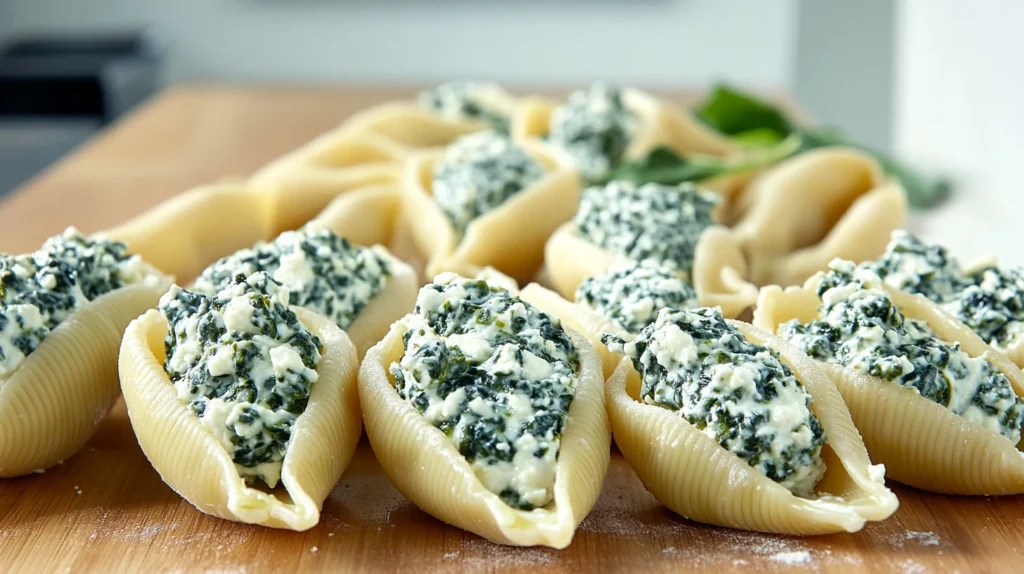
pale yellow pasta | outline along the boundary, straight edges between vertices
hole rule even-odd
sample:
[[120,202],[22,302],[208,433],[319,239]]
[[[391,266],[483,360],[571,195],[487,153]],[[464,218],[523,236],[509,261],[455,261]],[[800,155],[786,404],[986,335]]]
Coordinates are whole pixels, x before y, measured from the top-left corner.
[[[735,150],[735,146],[729,139],[704,125],[690,113],[637,89],[623,88],[622,93],[623,104],[638,117],[638,127],[623,156],[625,160],[639,159],[657,147],[667,147],[681,155],[703,154],[721,156]],[[551,116],[558,103],[545,98],[529,97],[523,99],[513,115],[511,127],[512,137],[520,141],[541,139],[549,136]]]
[[171,283],[165,278],[158,278],[151,284],[134,284],[117,289],[84,304],[58,325],[6,380],[0,381],[0,477],[13,477],[42,471],[72,456],[84,446],[119,397],[120,392],[117,382],[117,355],[122,333],[131,320],[155,305]]
[[[888,475],[897,481],[930,491],[958,494],[999,494],[1024,493],[1024,458],[1015,445],[995,432],[970,422],[909,388],[868,375],[861,371],[823,362],[819,365],[828,373],[845,400],[873,460],[886,466]],[[906,317],[925,321],[941,340],[960,343],[962,350],[972,357],[984,357],[1009,378],[1018,396],[1024,396],[1021,371],[1004,356],[992,349],[961,323],[921,296],[903,293],[885,285],[884,289],[897,307]],[[776,286],[764,287],[759,296],[753,320],[760,327],[774,332],[784,322],[795,318],[805,323],[819,318],[817,288],[821,275],[815,275],[802,287],[791,287],[784,290]]]
[[474,276],[482,267],[490,266],[521,282],[529,280],[543,265],[545,243],[558,226],[571,218],[577,209],[580,188],[578,174],[564,155],[539,143],[526,143],[522,146],[549,171],[544,176],[491,210],[471,221],[461,237],[432,197],[432,183],[434,167],[444,153],[437,150],[425,151],[414,155],[407,164],[402,183],[403,197],[401,225],[407,229],[419,258],[425,262],[425,276],[431,277],[445,271],[452,271],[467,276]]
[[[757,296],[757,288],[746,280],[747,271],[745,258],[736,239],[728,229],[716,226],[704,230],[696,247],[692,272],[690,279],[696,289],[699,302],[705,306],[719,306],[726,317],[736,317],[753,304]],[[573,301],[577,287],[586,279],[600,274],[614,267],[627,264],[628,260],[610,251],[587,242],[576,234],[574,223],[570,222],[561,226],[551,237],[545,247],[545,261],[546,271],[555,289],[566,299]]]
[[169,275],[174,275],[179,283],[183,284],[197,276],[207,266],[222,257],[262,240],[271,239],[273,194],[267,188],[254,188],[239,183],[223,183],[198,187],[177,195],[129,221],[104,233],[111,239],[125,243],[130,253],[139,254],[146,261]]
[[785,161],[758,176],[742,193],[735,209],[744,215],[733,228],[747,255],[753,281],[760,285],[770,284],[791,285],[801,283],[837,257],[859,262],[874,258],[883,253],[891,231],[903,225],[906,214],[906,196],[897,181],[887,179],[877,161],[867,154],[856,149],[835,147],[813,150]]
[[447,119],[422,108],[413,102],[392,102],[379,105],[359,112],[344,122],[339,129],[343,134],[350,135],[374,134],[385,138],[407,150],[446,146],[463,135],[487,129],[489,125],[479,120],[455,120]]
[[899,501],[884,485],[884,467],[871,465],[866,450],[841,396],[825,374],[805,355],[782,340],[747,324],[733,321],[733,325],[752,342],[776,350],[812,398],[812,409],[827,434],[822,454],[827,467],[825,474],[816,487],[814,499],[798,497],[754,468],[676,413],[661,407],[644,403],[639,398],[640,378],[629,359],[624,359],[607,382],[608,408],[616,444],[648,489],[667,507],[685,517],[701,522],[742,529],[800,535],[859,531],[867,521],[886,519],[895,512]]
[[610,458],[610,442],[600,363],[585,339],[577,333],[568,333],[580,355],[581,369],[577,387],[562,435],[554,488],[554,500],[548,506],[530,511],[513,509],[482,484],[449,437],[428,422],[413,406],[398,395],[387,367],[403,355],[404,323],[398,322],[383,340],[368,352],[360,370],[359,385],[367,436],[384,472],[403,495],[425,511],[443,521],[498,543],[523,546],[540,545],[561,548],[568,546],[578,525],[590,510],[598,497]]
[[392,243],[400,207],[401,195],[397,183],[371,185],[350,191],[338,197],[306,224],[306,229],[317,230],[328,229],[344,237],[354,244],[363,246],[388,245]]
[[374,134],[349,134],[339,128],[326,133],[294,151],[272,162],[255,173],[250,180],[254,186],[272,190],[271,221],[271,235],[299,228],[341,194],[373,184],[397,182],[401,169],[401,163],[407,155],[404,148],[385,138]]
[[125,333],[119,359],[122,390],[134,432],[147,458],[168,485],[202,512],[229,520],[295,530],[306,530],[317,524],[323,501],[334,487],[351,459],[360,435],[361,423],[356,379],[358,364],[355,348],[345,334],[328,320],[304,309],[296,308],[300,321],[321,339],[324,349],[306,409],[295,421],[290,442],[283,461],[280,488],[270,492],[247,486],[240,476],[227,450],[179,398],[163,367],[165,357],[164,342],[169,327],[157,310],[151,310],[132,322]]

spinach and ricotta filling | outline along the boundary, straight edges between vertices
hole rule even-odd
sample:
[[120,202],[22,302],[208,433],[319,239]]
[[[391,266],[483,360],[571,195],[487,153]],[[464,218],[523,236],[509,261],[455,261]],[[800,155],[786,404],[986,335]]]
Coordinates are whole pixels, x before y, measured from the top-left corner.
[[324,347],[319,338],[303,325],[289,306],[289,291],[263,271],[245,277],[237,277],[213,296],[185,290],[176,285],[160,299],[158,309],[169,325],[165,344],[166,352],[165,369],[175,387],[179,400],[186,404],[201,423],[226,449],[241,477],[251,484],[261,481],[270,488],[277,485],[296,419],[306,410]]
[[715,224],[713,213],[720,200],[716,194],[699,189],[691,183],[672,185],[649,183],[640,185],[627,181],[612,181],[605,185],[590,187],[583,191],[578,212],[574,219],[577,235],[592,244],[634,261],[652,259],[688,278],[692,271],[696,247],[704,231]]
[[677,275],[673,269],[662,265],[653,260],[645,260],[616,268],[582,281],[575,294],[575,302],[593,311],[627,332],[635,334],[655,320],[659,311],[665,308],[688,309],[700,306],[694,287]]
[[552,501],[561,436],[578,381],[579,361],[578,353],[558,320],[534,308],[505,289],[480,280],[471,280],[446,272],[421,289],[414,312],[405,319],[404,356],[389,367],[398,393],[430,422],[450,438],[484,486],[512,508],[527,510],[543,507]]
[[506,136],[493,132],[479,132],[461,138],[448,147],[434,169],[432,184],[433,198],[458,232],[463,233],[471,222],[482,215],[500,206],[511,197],[527,188],[545,175],[546,169],[524,149]]
[[329,230],[312,231],[304,228],[297,231],[284,232],[271,243],[260,243],[251,248],[241,250],[212,264],[196,279],[193,290],[211,296],[235,282],[238,277],[247,277],[257,272],[265,272],[288,289],[290,304],[308,308],[332,320],[343,329],[347,329],[374,297],[383,290],[392,274],[392,268],[387,256],[378,249],[352,245],[349,241]]
[[871,270],[847,261],[835,260],[818,287],[820,319],[804,324],[796,319],[780,325],[779,333],[814,358],[859,370],[869,375],[913,389],[922,396],[945,407],[955,414],[1000,434],[1016,444],[1020,440],[1024,406],[1016,395],[1008,378],[982,357],[971,357],[957,344],[938,339],[926,322],[905,317],[882,288],[882,280]]
[[630,357],[642,380],[640,393],[644,402],[673,411],[761,473],[799,496],[810,496],[826,469],[820,451],[827,436],[811,408],[812,398],[775,351],[752,343],[724,319],[719,309],[706,307],[688,310],[665,309],[631,341],[610,335],[602,337],[610,349]]
[[564,104],[557,107],[551,114],[549,140],[575,157],[584,178],[593,181],[603,178],[607,172],[621,161],[638,128],[639,120],[636,114],[624,104],[622,88],[599,82],[587,88],[571,93]]
[[983,265],[965,271],[956,259],[942,246],[925,243],[906,231],[896,230],[893,234],[886,251],[878,260],[861,264],[880,276],[887,284],[904,291],[922,295],[938,304],[952,314],[994,347],[1004,350],[1021,342],[1024,335],[1024,268],[1000,268],[993,265]]
[[461,121],[472,120],[484,122],[494,131],[508,134],[512,113],[512,97],[498,84],[486,82],[467,82],[463,81],[446,83],[420,93],[418,97],[418,105],[444,119],[452,121]]
[[138,283],[155,284],[159,277],[149,271],[139,256],[126,254],[126,245],[99,237],[86,237],[73,228],[68,228],[64,233],[47,239],[39,250],[31,254],[15,255],[0,254],[0,378],[6,378],[18,368],[27,356],[37,348],[49,333],[81,306],[98,297],[125,286]]

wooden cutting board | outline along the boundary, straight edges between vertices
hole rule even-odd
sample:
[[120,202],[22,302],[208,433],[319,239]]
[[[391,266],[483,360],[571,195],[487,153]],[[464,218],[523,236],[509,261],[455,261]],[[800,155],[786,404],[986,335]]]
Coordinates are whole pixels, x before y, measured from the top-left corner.
[[[1024,497],[974,498],[934,495],[894,485],[902,507],[891,520],[868,525],[861,533],[808,538],[762,535],[700,525],[675,516],[647,493],[626,462],[615,452],[600,500],[580,528],[572,545],[564,550],[501,547],[437,521],[404,499],[382,474],[367,443],[361,444],[349,469],[325,504],[320,525],[301,534],[238,524],[202,515],[163,484],[137,445],[121,403],[83,452],[43,474],[0,482],[0,571],[22,572],[140,571],[145,572],[441,571],[546,571],[711,572],[738,571],[1004,572],[1024,570]],[[325,88],[208,87],[193,86],[168,91],[38,178],[0,205],[0,250],[19,253],[37,248],[42,240],[72,223],[87,233],[112,226],[188,187],[231,176],[244,176],[274,157],[332,127],[353,112],[384,99],[409,96],[410,91]]]

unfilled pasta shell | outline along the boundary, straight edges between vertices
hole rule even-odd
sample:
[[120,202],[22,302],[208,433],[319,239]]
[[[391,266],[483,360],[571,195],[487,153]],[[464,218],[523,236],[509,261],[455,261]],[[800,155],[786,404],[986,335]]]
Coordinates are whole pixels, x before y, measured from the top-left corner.
[[386,138],[406,150],[445,146],[462,136],[471,133],[488,129],[488,125],[484,122],[476,120],[448,120],[423,109],[411,102],[390,102],[364,110],[354,115],[342,124],[339,129],[341,133],[348,135],[372,134]]
[[91,437],[119,396],[117,372],[117,355],[122,333],[131,320],[155,305],[170,284],[165,280],[152,285],[139,284],[123,287],[88,302],[59,324],[5,381],[0,382],[0,477],[14,477],[40,471],[59,463],[78,452]]
[[491,266],[521,282],[525,282],[535,275],[543,263],[545,243],[558,226],[571,218],[577,209],[579,198],[579,175],[562,153],[553,153],[545,145],[523,144],[531,155],[549,170],[542,178],[509,198],[499,206],[470,222],[461,239],[447,217],[432,198],[432,183],[434,167],[444,153],[437,150],[421,152],[413,156],[407,164],[402,184],[403,195],[402,224],[408,231],[426,266],[425,275],[430,278],[444,271],[451,271],[472,277],[484,266]]
[[884,468],[870,464],[866,450],[840,395],[827,376],[805,355],[780,339],[745,323],[731,322],[751,341],[777,351],[812,397],[812,408],[826,432],[826,444],[821,451],[828,469],[815,490],[825,495],[813,500],[796,496],[752,467],[672,411],[639,401],[640,378],[628,359],[624,359],[607,382],[608,406],[615,442],[647,488],[666,506],[683,516],[697,521],[740,529],[800,535],[859,531],[868,520],[882,520],[893,514],[898,506],[896,496],[884,486]]
[[[1016,446],[996,433],[968,421],[907,387],[833,364],[820,363],[841,393],[874,461],[885,465],[889,476],[895,480],[919,488],[942,493],[987,495],[1024,493],[1024,458]],[[1021,371],[1003,355],[992,349],[961,323],[921,296],[907,294],[884,286],[891,299],[906,317],[925,321],[941,340],[960,343],[963,350],[972,357],[984,356],[1010,380],[1018,396],[1024,396]],[[802,287],[793,287],[783,290],[775,286],[764,288],[759,296],[754,322],[760,327],[774,332],[783,323],[792,319],[808,322],[819,318],[816,290],[820,277],[816,275]]]
[[898,183],[885,177],[880,166],[871,156],[855,149],[835,147],[814,150],[785,161],[757,177],[744,191],[736,208],[746,215],[733,227],[747,254],[751,269],[751,279],[759,285],[772,284],[789,285],[800,284],[837,257],[859,262],[874,258],[883,253],[891,231],[902,226],[906,215],[906,196]]
[[242,248],[272,237],[271,229],[272,195],[270,190],[233,183],[222,183],[195,188],[173,197],[131,220],[105,233],[109,238],[126,243],[129,252],[137,254],[162,271],[175,277],[181,285],[194,278],[211,263]]
[[627,333],[609,320],[587,308],[566,300],[557,293],[536,283],[530,283],[519,294],[520,298],[548,314],[559,318],[565,327],[581,334],[588,340],[601,362],[604,379],[610,376],[619,363],[620,357],[610,352],[601,341],[601,334],[611,334],[621,337],[628,337]]
[[404,148],[383,137],[372,134],[351,135],[335,129],[267,165],[251,177],[253,186],[271,189],[273,197],[271,209],[272,235],[277,235],[284,231],[296,229],[308,221],[340,195],[369,185],[396,182],[401,171],[401,163],[407,154]]
[[360,371],[360,392],[367,435],[385,473],[400,492],[423,510],[443,521],[498,543],[523,546],[536,545],[564,548],[571,542],[576,528],[593,506],[600,492],[610,457],[610,440],[607,415],[604,408],[601,365],[586,340],[580,335],[569,332],[581,358],[581,371],[578,386],[563,433],[557,465],[554,500],[548,507],[531,511],[511,509],[495,494],[487,490],[448,437],[430,423],[395,391],[388,367],[402,356],[404,325],[400,322],[394,325],[388,336],[368,352]]
[[[704,231],[696,248],[691,279],[701,304],[707,306],[719,306],[726,317],[736,317],[753,304],[757,296],[757,288],[746,280],[747,271],[745,258],[736,239],[727,228],[715,226]],[[570,222],[563,225],[552,235],[545,248],[545,262],[547,274],[557,291],[567,300],[574,300],[576,290],[583,280],[600,274],[615,266],[627,263],[626,259],[580,238],[575,231],[575,224]]]
[[[702,124],[690,113],[640,90],[625,88],[622,92],[624,105],[638,116],[638,128],[624,155],[625,160],[639,159],[658,147],[667,147],[681,155],[702,154],[720,156],[733,151],[735,147],[729,139]],[[513,117],[511,130],[513,138],[522,141],[541,139],[549,136],[551,116],[558,103],[546,98],[530,97],[522,100]]]
[[151,310],[131,323],[124,336],[119,359],[122,390],[133,429],[146,456],[167,484],[202,512],[229,520],[295,530],[307,530],[318,523],[322,503],[339,479],[351,458],[360,435],[360,412],[356,380],[358,363],[355,348],[344,333],[328,320],[303,309],[295,309],[301,322],[319,337],[325,347],[307,408],[294,422],[291,441],[283,461],[280,487],[272,493],[248,487],[240,477],[227,451],[178,397],[175,389],[164,370],[164,340],[169,326],[156,310]]

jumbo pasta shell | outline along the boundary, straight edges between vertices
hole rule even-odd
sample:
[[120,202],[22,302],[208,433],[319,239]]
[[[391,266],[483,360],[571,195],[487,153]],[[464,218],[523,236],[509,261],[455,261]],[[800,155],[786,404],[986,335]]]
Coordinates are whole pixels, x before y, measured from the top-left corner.
[[344,237],[354,244],[363,246],[388,245],[392,242],[400,207],[401,193],[396,183],[375,184],[346,192],[332,201],[324,209],[305,225],[306,229],[317,230],[328,229]]
[[[757,296],[757,288],[746,280],[747,271],[745,258],[736,239],[727,228],[713,226],[703,232],[696,248],[691,280],[696,290],[700,304],[707,306],[719,306],[726,317],[736,317],[753,304]],[[586,279],[600,274],[615,266],[627,263],[626,259],[609,251],[585,241],[576,234],[574,223],[570,222],[563,225],[552,235],[545,248],[545,259],[546,271],[554,287],[565,299],[574,300],[577,287]]]
[[254,174],[250,181],[256,186],[273,190],[271,213],[273,235],[300,227],[340,195],[373,184],[391,183],[397,181],[406,152],[404,148],[385,138],[371,133],[355,135],[336,129],[326,133],[294,151],[272,162]]
[[537,545],[564,548],[571,542],[575,529],[592,507],[599,495],[610,458],[610,440],[599,361],[584,338],[570,331],[570,336],[581,357],[581,374],[562,437],[552,505],[541,509],[526,511],[511,509],[495,494],[487,490],[448,437],[430,423],[395,391],[388,367],[402,356],[404,325],[400,322],[394,325],[388,336],[368,352],[360,370],[359,385],[367,436],[385,473],[402,494],[426,512],[445,522],[499,543],[524,546]]
[[304,309],[295,308],[301,322],[318,336],[325,346],[307,408],[296,420],[283,462],[280,488],[271,493],[248,487],[240,477],[227,451],[179,398],[163,367],[167,323],[156,310],[151,310],[131,323],[124,336],[119,359],[122,390],[132,427],[147,458],[168,485],[202,512],[234,521],[295,530],[306,530],[317,524],[323,501],[334,487],[351,459],[360,435],[360,412],[356,380],[358,363],[355,348],[344,333],[328,320]]
[[[639,120],[637,130],[623,157],[628,160],[639,159],[657,147],[667,147],[682,155],[703,154],[721,156],[733,151],[735,146],[729,139],[702,124],[690,113],[640,90],[625,88],[622,92],[623,102],[627,108],[635,113]],[[537,97],[523,98],[513,117],[511,131],[513,138],[522,141],[542,139],[549,135],[551,116],[558,103],[549,99]]]
[[195,188],[173,197],[131,220],[104,233],[112,239],[126,243],[129,252],[138,254],[149,263],[183,283],[192,279],[210,264],[222,257],[262,240],[271,238],[272,193],[264,188],[255,188],[233,183],[222,183]]
[[339,129],[341,133],[348,135],[372,134],[386,138],[407,150],[445,146],[462,136],[471,133],[484,130],[489,127],[485,122],[476,120],[448,120],[423,109],[411,102],[392,102],[379,105],[362,111],[354,115],[344,122]]
[[86,443],[119,397],[120,391],[117,382],[117,355],[122,333],[131,320],[154,305],[169,286],[169,280],[153,284],[139,284],[122,287],[86,303],[57,326],[6,380],[0,383],[0,477],[13,477],[40,471],[59,463],[78,452]]
[[886,178],[877,161],[865,153],[851,148],[834,147],[814,150],[785,161],[757,177],[743,192],[736,208],[746,215],[733,228],[741,242],[750,262],[752,280],[759,285],[772,284],[789,285],[800,284],[837,257],[859,262],[875,258],[884,252],[891,231],[903,225],[907,212],[905,195],[898,182]]
[[618,365],[621,357],[610,352],[601,341],[601,334],[611,334],[624,338],[630,336],[626,332],[604,317],[583,306],[568,301],[555,292],[535,283],[531,283],[522,289],[519,295],[521,299],[547,313],[560,319],[564,326],[583,335],[591,345],[600,360],[604,378],[609,377]]
[[827,376],[804,354],[780,339],[747,324],[733,321],[733,325],[751,341],[777,351],[812,397],[812,408],[828,436],[821,452],[828,468],[817,486],[817,492],[826,495],[816,499],[800,498],[756,470],[675,413],[639,400],[640,378],[628,359],[624,359],[607,382],[608,407],[616,444],[650,492],[671,510],[693,520],[728,527],[767,532],[803,535],[859,531],[868,520],[882,520],[893,514],[898,506],[896,496],[884,486],[884,468],[871,465],[863,443],[840,395]]
[[[900,482],[929,491],[957,494],[987,495],[1024,493],[1024,457],[1015,445],[998,434],[966,420],[909,388],[868,375],[860,371],[820,362],[841,393],[874,461],[885,465],[889,476]],[[1024,396],[1021,371],[1005,356],[991,348],[961,323],[922,296],[903,293],[885,285],[885,290],[894,303],[906,317],[925,321],[941,340],[960,343],[962,350],[972,357],[983,356],[1009,378],[1017,395]],[[782,289],[776,286],[765,287],[760,294],[753,321],[760,327],[773,332],[784,322],[795,319],[806,322],[819,318],[816,287],[821,277],[815,276],[805,286]]]
[[412,240],[425,263],[425,276],[432,277],[444,271],[452,271],[471,277],[484,267],[491,266],[523,283],[534,275],[543,264],[545,243],[558,226],[570,219],[577,209],[579,198],[579,176],[563,155],[539,144],[523,144],[531,155],[549,170],[547,174],[528,187],[513,195],[500,205],[469,223],[461,239],[448,218],[432,199],[432,181],[434,167],[444,153],[436,150],[422,152],[413,156],[407,164],[402,183],[403,201],[401,225],[408,229]]

